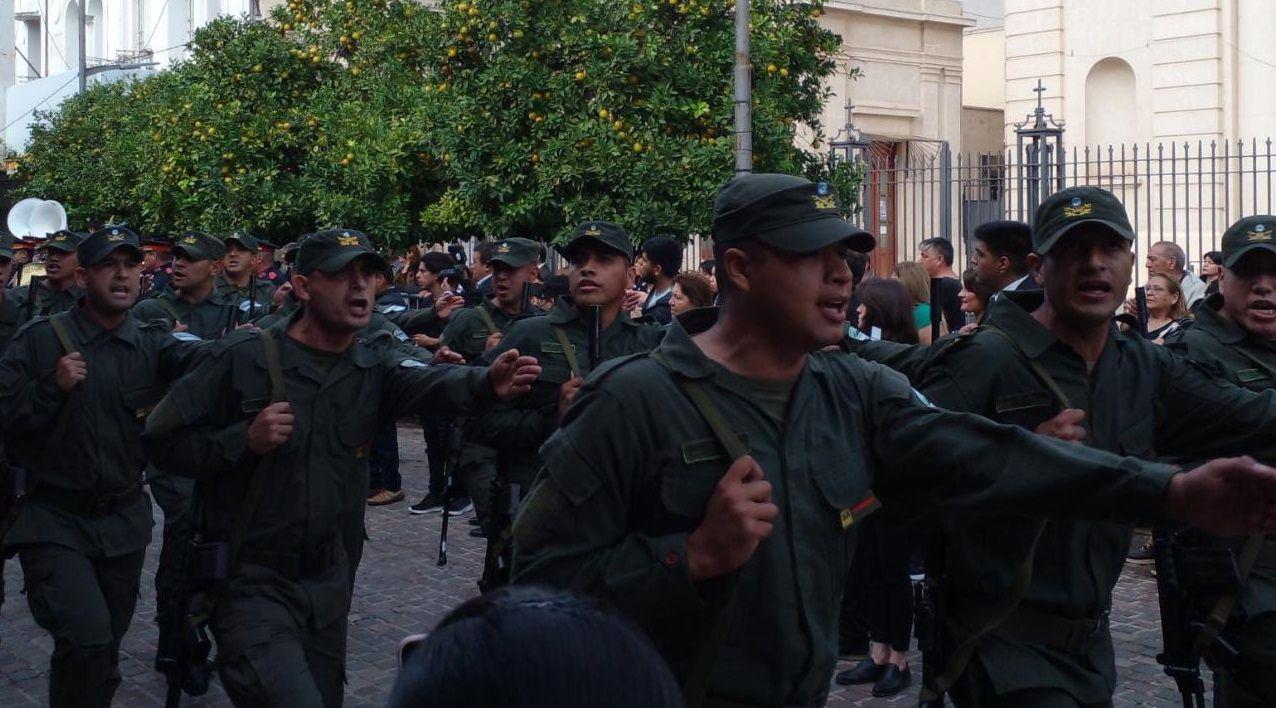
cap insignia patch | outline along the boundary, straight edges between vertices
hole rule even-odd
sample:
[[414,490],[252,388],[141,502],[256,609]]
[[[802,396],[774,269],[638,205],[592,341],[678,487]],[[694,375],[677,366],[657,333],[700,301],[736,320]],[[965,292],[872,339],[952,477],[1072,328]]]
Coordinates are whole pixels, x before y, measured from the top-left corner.
[[508,243],[502,242],[497,249],[497,253],[502,254],[506,254],[510,253],[511,249]]
[[360,245],[358,237],[347,234],[337,238],[340,246],[348,247]]
[[121,234],[116,231],[112,231],[110,235],[107,236],[107,240],[111,242],[119,242],[124,240],[126,238]]
[[826,195],[813,197],[813,201],[815,208],[820,210],[831,209],[836,209],[837,205],[835,197],[830,194],[824,194]]
[[602,235],[602,231],[595,225],[591,224],[584,232],[584,235],[587,236],[597,237]]
[[1084,202],[1079,198],[1073,198],[1070,205],[1063,208],[1065,218],[1077,218],[1090,215],[1093,210],[1093,205],[1088,202]]
[[1267,233],[1264,224],[1257,224],[1252,232],[1248,232],[1247,236],[1248,242],[1264,242],[1271,241],[1273,237],[1271,233]]
[[182,240],[182,244],[193,245],[197,244],[197,239],[193,236],[187,236]]

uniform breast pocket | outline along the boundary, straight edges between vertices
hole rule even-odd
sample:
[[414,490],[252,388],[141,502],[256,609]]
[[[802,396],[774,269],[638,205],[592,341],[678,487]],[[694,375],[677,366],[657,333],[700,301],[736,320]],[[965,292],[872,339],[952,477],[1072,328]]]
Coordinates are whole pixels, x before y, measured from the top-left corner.
[[1054,417],[1058,413],[1055,398],[1047,391],[1036,391],[999,395],[995,401],[995,421],[1031,430],[1035,430],[1038,426]]
[[345,454],[351,454],[358,459],[366,458],[371,445],[371,440],[376,431],[377,420],[375,415],[367,415],[354,419],[341,421],[338,425],[336,437],[340,443]]
[[688,441],[681,444],[678,456],[664,473],[661,482],[661,504],[674,516],[685,519],[699,520],[703,518],[708,502],[714,492],[719,481],[729,468],[731,461],[714,438],[707,438]]
[[123,407],[131,416],[140,421],[145,419],[163,397],[164,391],[163,387],[152,384],[145,386],[128,389],[121,392],[121,399]]
[[1120,453],[1124,455],[1147,459],[1154,456],[1155,438],[1154,416],[1150,413],[1140,417],[1131,424],[1123,424],[1119,440]]

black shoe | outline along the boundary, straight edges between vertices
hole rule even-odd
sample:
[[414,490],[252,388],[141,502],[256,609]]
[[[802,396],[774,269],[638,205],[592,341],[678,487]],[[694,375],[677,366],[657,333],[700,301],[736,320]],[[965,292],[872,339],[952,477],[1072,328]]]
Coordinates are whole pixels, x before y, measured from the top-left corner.
[[486,538],[486,535],[482,528],[477,526],[470,529],[468,533],[469,536],[475,538]]
[[442,512],[444,500],[441,496],[429,493],[417,503],[410,506],[408,511],[413,515],[422,515]]
[[872,696],[881,698],[893,696],[907,689],[911,684],[911,672],[909,667],[905,666],[902,670],[893,663],[888,663],[883,674],[875,683],[871,692]]
[[474,508],[471,500],[467,497],[461,497],[451,500],[447,505],[447,514],[452,517],[461,516],[470,511]]
[[851,669],[836,674],[835,680],[838,685],[857,685],[877,682],[886,670],[887,665],[877,665],[869,656],[860,661]]
[[1155,559],[1152,540],[1149,537],[1142,545],[1136,548],[1132,547],[1127,556],[1127,561],[1132,564],[1137,565],[1150,565],[1154,563]]
[[202,662],[186,667],[182,680],[182,691],[192,696],[202,696],[208,692],[212,671],[212,662]]

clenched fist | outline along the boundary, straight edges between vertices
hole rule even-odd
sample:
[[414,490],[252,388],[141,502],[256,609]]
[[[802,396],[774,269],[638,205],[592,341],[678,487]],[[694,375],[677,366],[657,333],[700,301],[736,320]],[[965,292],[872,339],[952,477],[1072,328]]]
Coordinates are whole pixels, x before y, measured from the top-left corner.
[[289,402],[279,402],[271,404],[259,412],[250,425],[247,434],[247,447],[254,454],[260,456],[271,453],[290,438],[293,431],[294,417]]
[[751,456],[744,456],[734,462],[719,481],[708,503],[704,519],[699,527],[687,539],[687,562],[692,579],[698,581],[721,576],[734,571],[741,567],[752,557],[760,543],[772,533],[774,520],[779,514],[778,507],[771,502],[771,485],[766,480],[762,469]]
[[81,353],[75,352],[64,356],[59,359],[55,375],[55,381],[62,391],[68,393],[77,385],[87,378],[87,366]]

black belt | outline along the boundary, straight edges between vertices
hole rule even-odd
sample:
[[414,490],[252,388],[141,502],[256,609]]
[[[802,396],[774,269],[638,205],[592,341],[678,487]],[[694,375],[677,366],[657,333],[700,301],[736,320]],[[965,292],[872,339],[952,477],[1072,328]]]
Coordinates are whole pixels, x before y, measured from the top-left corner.
[[994,633],[1021,643],[1042,645],[1072,653],[1084,653],[1093,645],[1109,625],[1109,614],[1105,611],[1096,617],[1073,619],[1054,615],[1021,605],[1015,609],[1011,615]]
[[44,484],[38,484],[29,496],[29,502],[50,506],[84,518],[102,518],[114,515],[136,504],[143,496],[141,484],[122,492],[109,493],[72,490]]
[[296,581],[322,575],[339,563],[338,542],[331,541],[315,550],[298,552],[272,551],[245,547],[240,550],[240,560],[244,563],[266,567],[292,581]]

